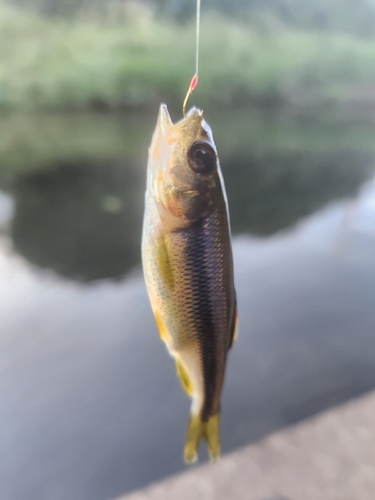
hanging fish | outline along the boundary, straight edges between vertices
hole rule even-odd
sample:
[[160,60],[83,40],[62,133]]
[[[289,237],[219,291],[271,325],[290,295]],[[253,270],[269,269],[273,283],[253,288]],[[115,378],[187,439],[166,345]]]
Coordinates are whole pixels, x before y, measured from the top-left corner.
[[236,335],[237,317],[229,218],[225,190],[216,149],[211,130],[203,118],[203,112],[194,107],[180,122],[173,124],[166,105],[162,104],[149,151],[142,246],[143,269],[149,297],[160,335],[176,362],[177,372],[184,388],[192,398],[191,413],[184,452],[185,460],[190,463],[196,460],[199,442],[203,437],[207,442],[209,454],[215,460],[220,453],[219,414],[228,351]]

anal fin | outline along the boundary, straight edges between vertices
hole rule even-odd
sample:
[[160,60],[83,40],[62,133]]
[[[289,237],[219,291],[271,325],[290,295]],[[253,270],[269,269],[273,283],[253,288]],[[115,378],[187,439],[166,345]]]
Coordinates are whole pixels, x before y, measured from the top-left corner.
[[182,363],[179,359],[176,359],[176,363],[177,373],[180,379],[181,383],[187,394],[192,395],[193,391],[193,385],[191,380],[185,368]]

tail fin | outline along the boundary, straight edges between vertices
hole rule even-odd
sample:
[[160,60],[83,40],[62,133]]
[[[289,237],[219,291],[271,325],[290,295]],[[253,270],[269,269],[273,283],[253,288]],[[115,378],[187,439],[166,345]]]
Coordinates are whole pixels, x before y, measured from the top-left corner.
[[219,413],[209,418],[206,422],[201,420],[200,416],[191,416],[188,427],[186,442],[184,450],[184,458],[187,463],[192,463],[196,461],[198,457],[197,454],[198,445],[202,438],[206,440],[208,448],[209,454],[213,461],[216,461],[220,454],[220,442]]

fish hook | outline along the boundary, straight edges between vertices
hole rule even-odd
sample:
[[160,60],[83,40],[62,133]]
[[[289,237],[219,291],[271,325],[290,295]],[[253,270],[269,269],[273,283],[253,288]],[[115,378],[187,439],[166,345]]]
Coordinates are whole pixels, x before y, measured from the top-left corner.
[[195,73],[191,81],[186,95],[184,100],[182,108],[183,115],[185,118],[186,114],[186,105],[190,95],[196,87],[198,83],[198,75],[199,74]]

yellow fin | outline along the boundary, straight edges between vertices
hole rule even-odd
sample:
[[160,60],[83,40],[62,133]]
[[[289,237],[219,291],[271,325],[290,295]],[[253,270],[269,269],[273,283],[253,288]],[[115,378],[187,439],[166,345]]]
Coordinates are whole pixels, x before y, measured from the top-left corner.
[[163,235],[161,235],[157,240],[157,261],[159,269],[164,281],[171,290],[175,289],[174,288],[174,277],[169,256],[168,250],[165,243]]
[[209,418],[207,422],[201,420],[200,416],[191,416],[189,423],[184,451],[184,458],[187,463],[192,463],[196,461],[198,457],[197,453],[198,445],[202,438],[206,440],[210,457],[214,462],[218,459],[221,450],[220,441],[220,436],[219,413]]
[[154,314],[157,325],[161,339],[168,345],[171,343],[171,338],[170,334],[163,321],[161,315],[158,311],[155,311]]
[[237,308],[236,308],[234,316],[233,321],[230,338],[229,343],[229,349],[230,349],[235,341],[236,341],[238,332],[238,312]]
[[205,424],[205,434],[204,436],[207,442],[209,454],[212,460],[215,461],[217,460],[220,454],[221,449],[220,440],[220,424],[219,413],[209,419]]
[[193,385],[188,374],[181,361],[177,359],[176,360],[176,364],[177,372],[183,387],[187,393],[187,394],[191,395],[193,392]]
[[238,313],[236,309],[235,322],[233,331],[233,335],[232,344],[236,341],[238,333]]

